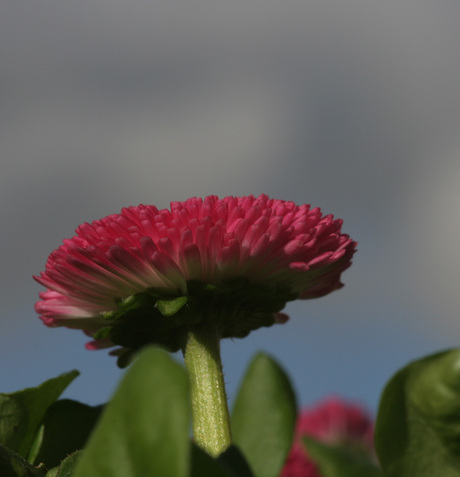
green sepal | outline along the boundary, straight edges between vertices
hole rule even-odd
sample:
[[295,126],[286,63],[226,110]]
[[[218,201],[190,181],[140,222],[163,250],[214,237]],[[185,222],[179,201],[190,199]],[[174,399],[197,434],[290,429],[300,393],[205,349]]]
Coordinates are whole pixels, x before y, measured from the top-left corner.
[[117,311],[108,311],[106,312],[101,312],[101,316],[104,320],[109,321],[114,321],[116,320],[124,314]]
[[164,299],[158,300],[156,304],[158,309],[162,315],[168,317],[173,315],[177,313],[188,301],[188,296],[179,296],[179,297],[168,299]]
[[110,338],[113,343],[129,350],[129,354],[119,358],[119,365],[124,366],[128,364],[133,353],[146,345],[153,344],[159,345],[171,351],[177,351],[181,348],[186,331],[193,325],[200,321],[201,317],[191,313],[183,313],[182,309],[188,300],[186,296],[173,297],[169,294],[161,296],[155,289],[149,289],[144,292],[132,295],[124,299],[117,300],[118,310],[102,314],[109,324],[93,335],[95,339]]
[[241,449],[256,477],[278,477],[291,447],[297,414],[295,395],[289,379],[282,368],[270,356],[259,352],[254,358],[247,371],[235,401],[232,416],[232,430],[234,443]]
[[117,309],[112,311],[102,313],[102,317],[106,320],[111,321],[115,321],[123,317],[127,313],[134,312],[143,308],[149,309],[155,307],[158,297],[151,289],[147,289],[146,291],[121,298],[116,299],[115,302]]
[[130,365],[133,361],[139,350],[135,349],[126,349],[118,356],[117,361],[117,366],[122,369],[123,369]]
[[289,287],[269,286],[254,284],[244,277],[237,277],[224,283],[214,284],[193,280],[187,281],[187,295],[178,290],[176,295],[157,289],[148,289],[143,292],[115,300],[116,309],[102,314],[107,323],[107,327],[103,327],[93,335],[95,339],[109,338],[114,344],[135,351],[149,344],[159,345],[173,352],[180,350],[184,345],[187,335],[198,326],[211,326],[221,338],[243,338],[256,328],[272,326],[275,322],[275,314],[284,308],[286,302],[297,298],[298,294],[293,292]]
[[48,408],[55,402],[70,383],[79,375],[79,371],[72,371],[46,381],[37,387],[25,389],[17,392],[0,394],[0,443],[17,452],[25,458],[29,458],[31,447],[40,424]]
[[201,313],[203,326],[212,326],[216,328],[222,338],[244,338],[252,331],[261,327],[269,327],[275,323],[274,314],[282,310],[287,302],[297,298],[298,294],[293,292],[289,287],[268,286],[253,284],[245,277],[237,277],[220,284],[208,284],[195,280],[187,283],[190,297],[188,309],[193,313]]
[[101,328],[92,335],[92,338],[96,340],[101,340],[109,336],[113,330],[113,327],[111,326],[106,326],[102,328]]
[[376,450],[386,477],[431,477],[435,476],[450,477],[460,477],[460,349],[438,353],[413,362],[408,365],[395,374],[386,386],[381,397],[376,424],[375,442]]
[[383,477],[382,471],[376,464],[370,452],[365,452],[364,450],[352,448],[345,444],[338,445],[326,444],[310,437],[305,436],[302,440],[308,452],[308,456],[316,465],[320,471],[321,477]]
[[25,460],[22,456],[1,444],[0,445],[0,476],[5,477],[44,477],[45,474]]

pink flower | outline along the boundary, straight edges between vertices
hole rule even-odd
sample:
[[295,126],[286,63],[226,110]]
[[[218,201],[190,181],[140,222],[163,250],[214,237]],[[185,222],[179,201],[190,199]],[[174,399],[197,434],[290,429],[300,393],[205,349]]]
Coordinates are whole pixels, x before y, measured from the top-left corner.
[[154,342],[179,350],[184,332],[200,323],[211,322],[222,337],[247,335],[251,330],[286,320],[286,316],[278,313],[288,300],[320,297],[343,286],[340,280],[341,273],[350,265],[357,244],[341,231],[342,222],[331,215],[322,216],[320,209],[275,199],[262,195],[257,198],[252,196],[219,198],[212,196],[171,203],[171,210],[142,205],[123,209],[120,213],[78,226],[75,237],[64,240],[63,244],[49,256],[45,270],[35,280],[48,289],[41,293],[35,308],[46,325],[83,329],[97,339],[87,345],[92,349],[119,344],[126,348],[136,348],[147,342]]
[[355,449],[360,449],[370,456],[374,456],[373,443],[374,426],[370,417],[361,406],[346,402],[338,398],[332,397],[311,408],[306,408],[298,417],[294,442],[285,465],[279,477],[322,477],[315,464],[309,457],[301,441],[303,436],[313,437],[324,443],[345,445]]

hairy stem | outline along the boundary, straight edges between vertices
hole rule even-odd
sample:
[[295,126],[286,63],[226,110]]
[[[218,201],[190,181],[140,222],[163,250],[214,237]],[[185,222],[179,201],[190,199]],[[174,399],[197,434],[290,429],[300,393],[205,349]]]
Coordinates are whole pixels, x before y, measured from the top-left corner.
[[216,456],[223,452],[231,443],[231,437],[230,420],[223,376],[222,365],[220,355],[220,340],[215,330],[201,328],[188,333],[186,344],[183,350],[185,365],[190,378],[191,388],[193,431],[196,444],[212,456]]

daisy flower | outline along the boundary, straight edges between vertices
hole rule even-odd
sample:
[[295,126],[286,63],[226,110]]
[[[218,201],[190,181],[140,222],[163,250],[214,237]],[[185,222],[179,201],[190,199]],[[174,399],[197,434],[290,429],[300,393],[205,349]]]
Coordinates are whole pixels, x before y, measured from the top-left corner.
[[35,280],[45,287],[35,308],[45,324],[50,327],[63,326],[83,330],[94,338],[86,348],[95,349],[120,345],[122,350],[139,348],[148,343],[160,344],[173,351],[180,349],[189,330],[199,326],[212,327],[220,338],[246,336],[251,330],[288,320],[281,312],[287,301],[320,297],[342,287],[341,273],[349,267],[357,244],[341,231],[342,221],[321,213],[320,209],[262,196],[192,198],[182,202],[172,202],[170,209],[159,210],[151,204],[125,208],[119,213],[79,226],[72,238],[64,240],[62,245],[49,256],[45,269]]

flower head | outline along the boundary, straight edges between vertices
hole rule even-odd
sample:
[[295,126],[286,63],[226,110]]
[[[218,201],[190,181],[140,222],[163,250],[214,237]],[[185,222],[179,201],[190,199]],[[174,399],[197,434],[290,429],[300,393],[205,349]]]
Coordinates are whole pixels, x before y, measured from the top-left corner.
[[170,209],[159,210],[153,205],[124,208],[120,213],[78,226],[75,237],[67,240],[49,256],[45,270],[35,279],[48,289],[41,293],[35,308],[46,325],[83,329],[96,339],[87,347],[98,348],[118,344],[126,348],[136,348],[147,342],[155,342],[173,349],[181,348],[181,335],[193,326],[211,321],[221,337],[240,337],[261,326],[268,326],[277,321],[285,321],[285,315],[278,313],[288,300],[320,297],[341,287],[340,275],[350,264],[357,244],[341,231],[342,221],[330,215],[322,216],[320,209],[262,196],[192,198],[182,202],[173,202]]
[[374,428],[373,422],[368,414],[361,406],[333,397],[327,399],[315,406],[303,410],[298,417],[294,442],[285,465],[281,473],[281,477],[321,477],[319,470],[310,458],[301,441],[303,436],[313,437],[324,443],[343,446],[353,450],[358,450],[373,458],[374,454],[373,440]]

